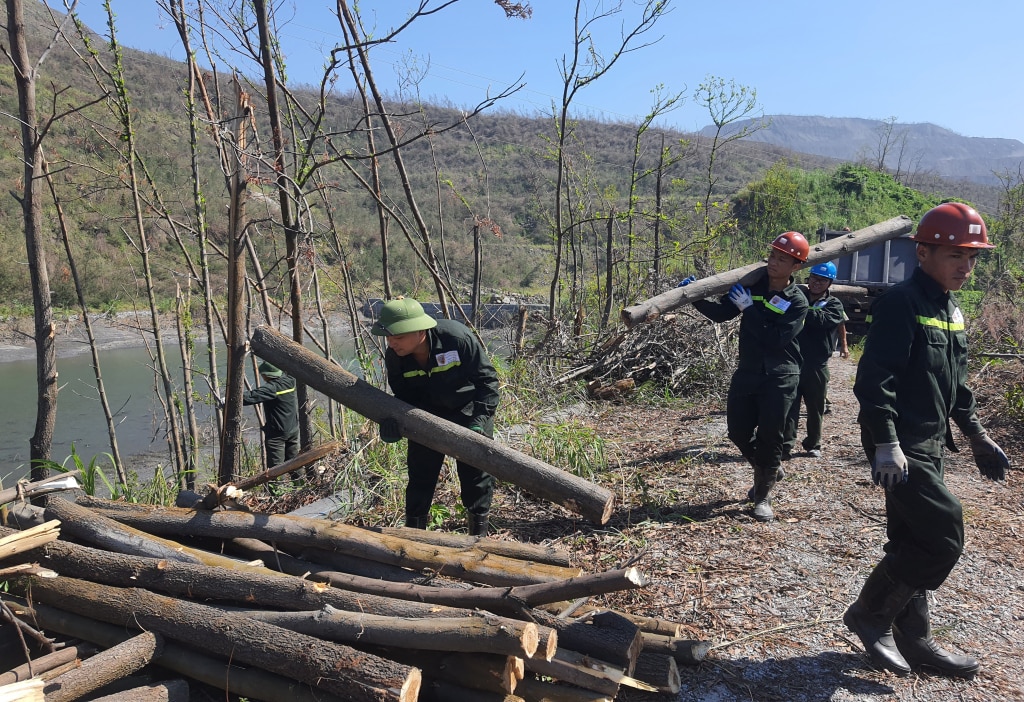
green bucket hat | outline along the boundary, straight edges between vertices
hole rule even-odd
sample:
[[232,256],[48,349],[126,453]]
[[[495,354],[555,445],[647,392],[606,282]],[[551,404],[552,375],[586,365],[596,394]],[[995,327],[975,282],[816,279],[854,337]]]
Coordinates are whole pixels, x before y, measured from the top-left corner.
[[283,373],[280,369],[266,361],[261,361],[258,365],[258,369],[261,375],[271,378],[281,377]]
[[371,326],[371,333],[378,336],[391,336],[429,329],[436,326],[436,320],[426,314],[419,302],[411,298],[398,298],[383,305],[378,320]]

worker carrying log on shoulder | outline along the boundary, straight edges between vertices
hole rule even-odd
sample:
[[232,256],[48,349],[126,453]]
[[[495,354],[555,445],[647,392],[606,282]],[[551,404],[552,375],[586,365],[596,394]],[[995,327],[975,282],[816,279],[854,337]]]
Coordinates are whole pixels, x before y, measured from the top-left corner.
[[806,297],[793,282],[792,275],[807,259],[810,245],[800,232],[786,232],[772,240],[765,273],[748,289],[738,284],[717,300],[696,300],[693,307],[714,322],[725,322],[742,314],[739,333],[739,359],[728,390],[727,407],[728,436],[753,467],[754,485],[748,493],[748,499],[754,503],[753,516],[759,521],[773,520],[772,489],[784,475],[781,464],[786,419],[797,390],[800,374],[801,356],[797,337],[803,326],[808,307]]
[[[436,320],[425,313],[420,303],[413,298],[400,298],[385,303],[376,323],[371,327],[371,334],[386,337],[385,363],[389,385],[395,397],[423,410],[493,439],[493,419],[499,400],[497,375],[481,343],[465,325],[453,320]],[[425,529],[445,454],[409,440],[407,452],[408,481],[406,491],[405,522],[407,527]],[[456,461],[462,503],[467,511],[469,535],[484,536],[488,533],[488,518],[494,490],[494,477],[463,461]],[[402,439],[396,419],[388,418],[379,423],[380,438],[386,442],[396,442]]]
[[846,316],[842,302],[828,292],[837,275],[837,267],[830,261],[811,267],[806,287],[800,286],[807,298],[809,306],[803,329],[798,337],[802,359],[801,373],[797,393],[788,415],[783,450],[783,461],[787,460],[794,450],[798,433],[800,408],[803,403],[806,407],[806,435],[802,442],[802,447],[810,457],[820,458],[822,454],[822,429],[827,399],[830,373],[828,364],[838,345],[838,330]]

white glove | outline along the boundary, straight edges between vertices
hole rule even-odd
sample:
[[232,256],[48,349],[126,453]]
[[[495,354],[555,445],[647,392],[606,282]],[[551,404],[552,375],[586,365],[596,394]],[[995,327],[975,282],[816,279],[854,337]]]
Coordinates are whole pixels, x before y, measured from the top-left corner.
[[734,284],[730,290],[728,296],[731,302],[742,312],[754,304],[749,290],[738,284]]
[[908,462],[898,442],[882,443],[877,445],[872,470],[872,477],[875,484],[891,489],[900,483],[908,482]]

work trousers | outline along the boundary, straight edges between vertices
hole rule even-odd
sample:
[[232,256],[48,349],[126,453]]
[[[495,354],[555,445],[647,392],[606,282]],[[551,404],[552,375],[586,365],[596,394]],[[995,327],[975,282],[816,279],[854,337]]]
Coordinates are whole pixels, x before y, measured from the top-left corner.
[[[917,589],[935,590],[944,582],[962,555],[964,544],[964,523],[961,503],[944,484],[943,445],[938,439],[921,442],[900,441],[900,445],[908,461],[908,480],[885,492],[888,540],[884,547],[891,573],[901,582]],[[875,450],[872,439],[862,429],[862,443],[869,461],[873,463]]]
[[778,468],[781,464],[786,419],[796,394],[799,378],[799,374],[783,375],[771,375],[738,370],[733,375],[727,397],[727,422],[729,439],[737,446],[744,457],[754,465],[765,469]]
[[[445,454],[409,440],[407,456],[408,480],[406,491],[406,524],[426,523],[445,458]],[[482,516],[490,511],[495,481],[491,475],[463,461],[456,461],[456,467],[460,485],[460,499],[468,514]],[[493,421],[489,419],[485,423],[483,435],[493,439]]]
[[280,434],[264,431],[264,443],[266,454],[266,461],[268,470],[298,455],[299,443],[299,432],[297,428],[293,432],[286,434]]
[[798,435],[801,404],[806,405],[806,436],[802,443],[804,451],[821,450],[823,421],[830,377],[829,366],[826,364],[821,366],[806,368],[802,370],[796,395],[787,418],[784,445],[784,453],[791,453],[794,449]]

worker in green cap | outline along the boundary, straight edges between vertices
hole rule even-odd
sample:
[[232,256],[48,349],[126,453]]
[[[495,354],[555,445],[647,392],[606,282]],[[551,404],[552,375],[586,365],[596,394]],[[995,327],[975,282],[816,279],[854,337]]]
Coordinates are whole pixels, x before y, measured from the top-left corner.
[[[385,303],[371,331],[373,335],[386,337],[385,365],[389,385],[395,397],[441,418],[460,425],[489,438],[493,438],[493,419],[499,400],[497,375],[482,345],[469,328],[454,320],[436,320],[425,313],[421,304],[412,298],[400,298]],[[445,454],[409,440],[407,455],[408,484],[406,490],[405,523],[407,527],[425,529]],[[494,489],[494,478],[478,468],[457,460],[462,503],[467,512],[469,534],[479,536],[487,536],[489,515]],[[397,422],[393,417],[380,421],[380,438],[387,443],[402,439]]]
[[265,418],[262,429],[263,433],[267,467],[269,469],[298,455],[299,441],[298,412],[295,379],[267,361],[261,361],[257,366],[263,382],[260,386],[243,394],[243,405],[263,404]]

